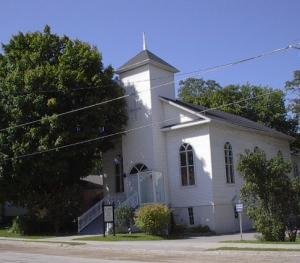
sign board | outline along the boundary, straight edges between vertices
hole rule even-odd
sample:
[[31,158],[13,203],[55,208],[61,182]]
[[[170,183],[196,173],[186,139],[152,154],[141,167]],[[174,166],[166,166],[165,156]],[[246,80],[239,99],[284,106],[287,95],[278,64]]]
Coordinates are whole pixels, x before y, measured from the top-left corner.
[[236,206],[236,211],[239,213],[243,212],[243,204],[241,203],[237,203]]
[[107,223],[114,225],[113,226],[113,234],[115,237],[115,226],[114,207],[115,209],[114,204],[105,205],[103,202],[102,207],[103,214],[102,212],[103,224],[103,235],[105,238],[105,234]]
[[113,205],[105,205],[103,208],[104,218],[104,222],[113,222],[114,220],[114,210],[113,212],[114,208]]

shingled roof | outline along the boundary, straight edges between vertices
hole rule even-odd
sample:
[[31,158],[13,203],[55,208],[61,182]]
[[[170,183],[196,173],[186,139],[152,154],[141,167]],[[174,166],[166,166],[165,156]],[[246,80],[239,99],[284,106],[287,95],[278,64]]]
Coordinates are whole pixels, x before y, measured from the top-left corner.
[[294,138],[290,136],[276,130],[268,127],[260,123],[256,122],[253,121],[243,117],[232,114],[217,110],[210,110],[207,108],[203,106],[193,104],[184,102],[180,100],[175,100],[168,98],[164,97],[160,97],[164,100],[166,100],[174,103],[178,105],[189,109],[208,117],[209,118],[213,120],[217,120],[226,122],[231,124],[250,129],[264,132],[279,136],[279,137],[284,138],[290,140],[294,140]]
[[121,73],[128,70],[144,65],[151,62],[159,66],[161,66],[167,70],[175,73],[180,71],[159,57],[148,50],[147,49],[142,51],[135,56],[116,70],[116,73]]

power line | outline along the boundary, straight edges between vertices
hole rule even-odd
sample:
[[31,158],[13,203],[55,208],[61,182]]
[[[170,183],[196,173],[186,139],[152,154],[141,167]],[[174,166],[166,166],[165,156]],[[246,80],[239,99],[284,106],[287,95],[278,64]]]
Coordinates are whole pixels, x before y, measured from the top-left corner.
[[[42,154],[72,147],[104,139],[132,132],[141,129],[149,127],[155,124],[159,124],[173,120],[178,119],[178,117],[174,118],[156,122],[151,122],[148,124],[129,129],[102,136],[97,137],[92,139],[89,139],[70,144],[65,145],[48,149],[46,150],[33,152],[33,153],[26,154],[15,156],[16,157],[5,158],[4,161],[20,159],[27,157],[38,155]],[[260,97],[272,94],[273,93],[278,92],[276,91],[271,91],[266,93],[251,97],[234,102],[226,104],[221,105],[216,107],[206,109],[198,112],[199,113],[204,113],[210,111],[217,110],[223,107],[225,107],[244,102]],[[198,117],[197,119],[193,119],[193,121],[195,121],[199,119]]]
[[[294,46],[290,45],[287,46],[282,48],[275,49],[271,51],[267,52],[240,60],[207,68],[205,69],[187,73],[182,73],[185,74],[194,74],[191,76],[197,76],[200,74],[202,74],[215,71],[224,69],[225,68],[233,66],[263,57],[269,55],[279,52],[287,50],[291,48],[294,48]],[[76,112],[77,112],[95,107],[102,105],[125,98],[130,96],[132,94],[129,94],[111,99],[83,107],[57,114],[53,114],[52,116],[58,117]],[[47,116],[33,121],[15,125],[0,129],[0,133],[1,132],[14,128],[17,128],[26,126],[43,121],[46,118],[51,118],[51,116]],[[141,93],[149,90],[153,90],[164,86],[176,83],[177,81],[174,80],[155,86],[149,89],[142,90],[135,93]]]
[[[228,63],[210,67],[193,71],[180,73],[177,73],[176,76],[184,76],[197,73],[206,73],[212,71],[213,71],[218,68],[224,68],[253,60],[266,56],[289,49],[293,48],[294,49],[300,49],[298,46],[289,44],[288,46],[276,49],[266,52],[262,53],[258,55],[239,60]],[[134,81],[137,83],[156,80],[166,79],[166,77],[159,77],[157,78],[152,78]],[[99,88],[76,88],[78,89],[73,89],[68,92],[70,92],[86,90],[96,90]],[[44,90],[38,92],[41,93],[58,93],[62,92],[63,93],[65,91],[57,90],[50,90],[42,91]],[[29,95],[31,93],[26,93],[28,94],[22,94],[14,97],[21,97]],[[133,64],[134,65],[138,65],[149,60],[143,60],[143,61]],[[298,44],[300,43],[295,43]]]
[[57,114],[53,114],[52,116],[47,116],[40,119],[35,120],[30,122],[27,122],[22,124],[11,126],[6,128],[0,129],[0,132],[10,129],[17,128],[30,125],[36,123],[40,122],[46,118],[50,118],[54,116],[57,117],[58,117],[76,112],[88,109],[105,104],[128,97],[130,95],[126,95],[122,96],[115,98],[102,102],[79,108],[61,113]]

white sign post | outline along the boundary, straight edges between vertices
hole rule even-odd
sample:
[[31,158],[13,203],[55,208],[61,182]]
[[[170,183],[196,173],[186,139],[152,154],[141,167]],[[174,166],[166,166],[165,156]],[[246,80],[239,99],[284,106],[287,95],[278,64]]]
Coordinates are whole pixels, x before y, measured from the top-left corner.
[[243,233],[242,224],[242,220],[243,204],[241,203],[237,203],[235,209],[236,207],[236,212],[238,212],[239,219],[240,231],[240,235],[242,241],[243,239],[242,235]]

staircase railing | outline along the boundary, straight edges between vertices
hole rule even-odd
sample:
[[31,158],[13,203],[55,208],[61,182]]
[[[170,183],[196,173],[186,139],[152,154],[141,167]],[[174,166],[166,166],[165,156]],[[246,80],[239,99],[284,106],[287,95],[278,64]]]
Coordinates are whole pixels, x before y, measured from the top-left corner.
[[136,208],[139,204],[138,195],[136,192],[126,199],[126,197],[124,193],[115,194],[113,195],[109,195],[105,197],[90,208],[78,218],[78,233],[87,226],[94,220],[103,213],[102,208],[104,202],[107,203],[113,203],[117,206],[115,207],[124,206],[128,206]]
[[102,212],[102,205],[104,201],[104,199],[102,199],[102,200],[98,202],[89,209],[79,217],[78,218],[78,233],[88,225],[99,216]]

